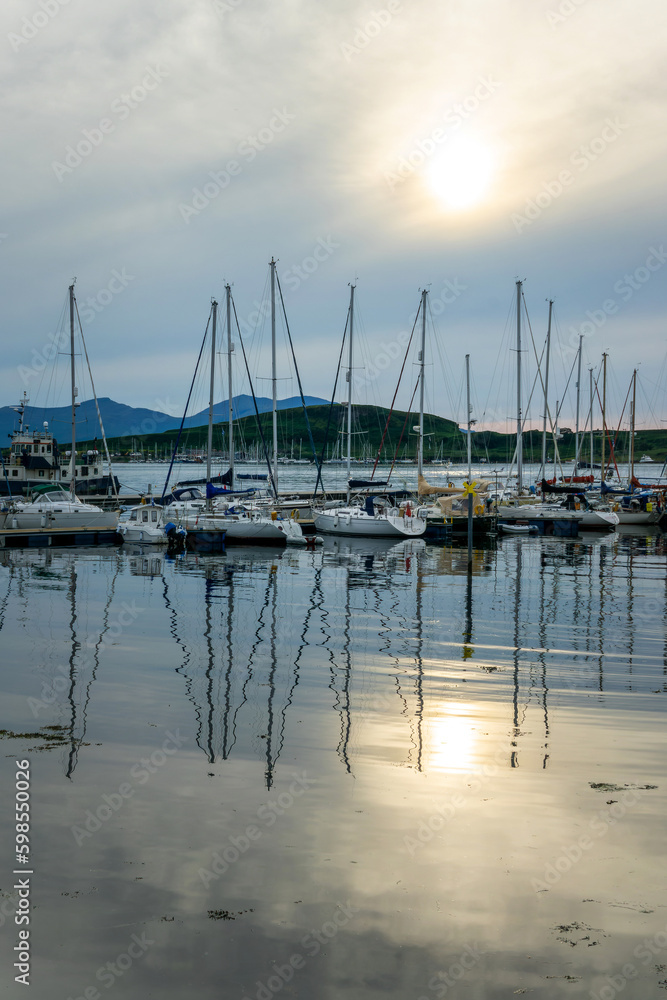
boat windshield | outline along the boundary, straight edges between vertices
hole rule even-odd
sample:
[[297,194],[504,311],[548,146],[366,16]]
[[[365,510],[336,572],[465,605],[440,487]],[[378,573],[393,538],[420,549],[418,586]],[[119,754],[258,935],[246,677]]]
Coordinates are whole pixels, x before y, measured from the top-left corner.
[[59,490],[53,490],[55,491],[41,493],[33,498],[33,503],[41,503],[45,502],[54,503],[60,503],[67,502],[71,500],[70,494],[65,491]]

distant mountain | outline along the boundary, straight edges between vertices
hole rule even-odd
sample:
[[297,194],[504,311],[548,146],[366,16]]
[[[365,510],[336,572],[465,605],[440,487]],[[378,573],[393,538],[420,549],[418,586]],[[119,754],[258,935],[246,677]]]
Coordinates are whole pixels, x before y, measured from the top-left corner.
[[[160,411],[128,406],[104,397],[99,399],[99,406],[107,438],[130,437],[176,429],[180,426],[181,416],[174,417]],[[59,443],[66,444],[71,441],[71,410],[69,406],[46,408],[27,406],[25,413],[26,424],[32,429],[41,430],[45,420]],[[94,400],[86,400],[80,404],[77,410],[77,439],[83,441],[101,437]],[[12,432],[18,428],[18,415],[11,406],[0,407],[0,446],[7,447]],[[253,398],[248,395],[238,395],[233,402],[233,412],[235,419],[254,414]],[[191,428],[205,425],[208,421],[208,407],[186,419],[185,426]],[[214,405],[214,419],[216,423],[228,420],[228,400]],[[291,397],[277,402],[278,409],[283,410],[301,406],[300,397]],[[257,397],[259,413],[269,412],[272,406],[271,398]],[[316,397],[305,396],[306,406],[327,405],[329,401]]]
[[[253,415],[255,411],[252,396],[248,395],[240,395],[233,398],[233,415],[235,419]],[[198,413],[186,419],[185,427],[199,427],[208,423],[208,407]],[[213,419],[216,423],[228,421],[228,400],[224,401],[214,405]],[[278,410],[301,408],[301,397],[290,397],[276,402]],[[264,397],[256,397],[259,413],[270,412],[272,408],[272,400]],[[306,406],[328,405],[330,401],[316,397],[304,396]],[[180,423],[180,417],[173,426],[179,427]]]

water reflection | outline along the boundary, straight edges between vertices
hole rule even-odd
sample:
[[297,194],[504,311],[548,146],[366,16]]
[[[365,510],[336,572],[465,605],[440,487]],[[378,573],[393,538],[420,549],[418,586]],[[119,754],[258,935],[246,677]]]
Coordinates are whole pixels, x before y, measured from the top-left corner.
[[[196,743],[210,765],[238,754],[263,758],[265,787],[274,786],[275,769],[287,746],[291,755],[298,723],[311,733],[303,708],[318,690],[318,710],[323,709],[324,682],[337,723],[334,751],[344,771],[353,776],[355,759],[372,749],[417,772],[448,758],[439,745],[452,709],[466,695],[499,702],[508,708],[507,765],[517,768],[526,732],[544,770],[550,762],[550,705],[595,689],[600,696],[622,690],[643,693],[665,688],[667,601],[663,535],[635,535],[578,540],[504,538],[496,550],[475,550],[470,573],[465,549],[428,547],[420,540],[403,541],[330,539],[316,552],[232,548],[225,555],[168,557],[150,550],[4,551],[0,559],[5,578],[0,613],[1,630],[14,603],[23,606],[19,618],[44,620],[59,621],[54,634],[67,651],[65,668],[46,654],[43,669],[53,684],[58,668],[66,677],[66,691],[57,704],[70,741],[65,773],[71,779],[87,736],[89,708],[101,662],[119,614],[119,578],[141,580],[152,606],[137,633],[160,637],[161,665],[171,664],[193,709]],[[393,734],[390,747],[377,731],[379,721]],[[460,730],[460,721],[448,723],[451,734]],[[465,743],[461,733],[444,741]]]
[[[62,726],[62,744],[42,753],[38,742],[11,741],[1,765],[8,786],[18,748],[34,759],[35,834],[40,858],[39,939],[41,957],[39,996],[83,996],[99,969],[125,951],[132,933],[149,935],[152,950],[125,972],[121,989],[128,1000],[148,996],[253,997],[313,931],[330,926],[340,904],[354,907],[354,917],[277,993],[360,999],[378,990],[393,1000],[437,994],[430,982],[471,948],[480,956],[456,988],[462,994],[497,998],[529,989],[543,997],[590,994],[629,959],[639,943],[665,925],[655,873],[662,853],[663,789],[654,789],[601,835],[590,824],[620,802],[626,784],[664,786],[665,627],[667,616],[664,538],[655,534],[579,539],[507,538],[494,549],[476,550],[469,574],[466,549],[330,541],[320,551],[229,550],[225,555],[168,557],[150,550],[8,551],[0,553],[0,634],[3,644],[3,726],[25,734],[47,725]],[[132,774],[138,763],[160,753],[167,732],[181,735],[184,747],[160,765],[80,844],[71,836]],[[594,845],[576,867],[562,852],[588,831]],[[652,967],[633,983],[633,998],[653,997],[658,981]],[[543,893],[531,885],[553,869],[558,876]],[[293,794],[295,775],[311,781],[303,795]],[[44,702],[35,719],[30,698]]]

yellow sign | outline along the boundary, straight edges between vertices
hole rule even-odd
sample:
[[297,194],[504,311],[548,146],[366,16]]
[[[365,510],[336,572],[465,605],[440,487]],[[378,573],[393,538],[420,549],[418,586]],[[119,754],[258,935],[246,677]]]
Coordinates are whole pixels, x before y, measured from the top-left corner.
[[465,493],[469,495],[474,494],[477,486],[477,482],[468,483],[467,481],[463,481],[463,489]]

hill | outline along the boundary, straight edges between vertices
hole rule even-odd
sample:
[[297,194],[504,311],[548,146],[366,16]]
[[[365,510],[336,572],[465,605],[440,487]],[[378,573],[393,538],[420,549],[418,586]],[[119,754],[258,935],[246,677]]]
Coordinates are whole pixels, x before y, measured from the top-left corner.
[[[128,406],[104,396],[98,400],[107,438],[135,437],[169,430],[180,427],[181,415],[173,416],[159,409],[152,410]],[[71,442],[71,406],[45,408],[27,405],[25,419],[30,428],[41,430],[44,421],[48,422],[49,428],[61,445]],[[83,441],[101,438],[94,400],[82,401],[77,410],[77,440]],[[14,430],[18,428],[18,416],[13,406],[5,406],[0,409],[0,440],[4,443]],[[235,415],[240,418],[254,413],[252,397],[248,395],[234,396],[233,407]],[[185,426],[194,427],[206,425],[208,421],[208,407],[187,418]],[[228,421],[228,401],[224,400],[214,405],[214,421],[219,422]],[[291,409],[302,405],[299,397],[291,397],[278,401],[278,410]],[[271,398],[257,397],[259,413],[271,411],[272,406]],[[329,403],[318,397],[305,397],[307,406]]]
[[[326,442],[325,458],[346,456],[346,405],[337,404],[332,408],[327,404],[308,406],[308,416],[318,456]],[[450,460],[459,464],[466,461],[466,437],[455,422],[438,416],[426,414],[424,456],[427,463],[434,460]],[[354,407],[353,458],[372,459],[377,454],[389,411],[383,407],[359,405]],[[383,459],[415,459],[417,445],[417,414],[393,411],[383,449]],[[279,450],[281,455],[312,458],[305,418],[301,407],[279,411]],[[514,455],[515,435],[480,430],[473,434],[472,448],[473,460],[476,464],[482,459],[491,464],[509,465]],[[177,429],[109,439],[110,449],[120,455],[136,449],[166,457],[171,455],[177,436]],[[655,460],[655,466],[646,466],[658,474],[667,453],[667,430],[642,430],[635,433],[635,459],[646,453]],[[262,453],[261,437],[254,414],[235,420],[235,451],[238,457],[252,457]],[[178,448],[203,453],[206,446],[207,426],[198,426],[184,431]],[[541,458],[541,432],[534,430],[524,433],[524,463],[539,463]],[[563,463],[573,461],[575,449],[575,434],[564,428],[558,449]],[[213,442],[215,452],[226,452],[227,421],[215,418]],[[621,431],[615,437],[615,452],[618,463],[627,462],[629,432]],[[271,448],[271,414],[267,407],[261,418],[262,431],[267,447]],[[601,432],[595,431],[596,462],[599,458]],[[587,435],[581,459],[589,461],[589,448]],[[548,438],[547,454],[553,456],[553,442]],[[222,406],[226,418],[226,404]]]

